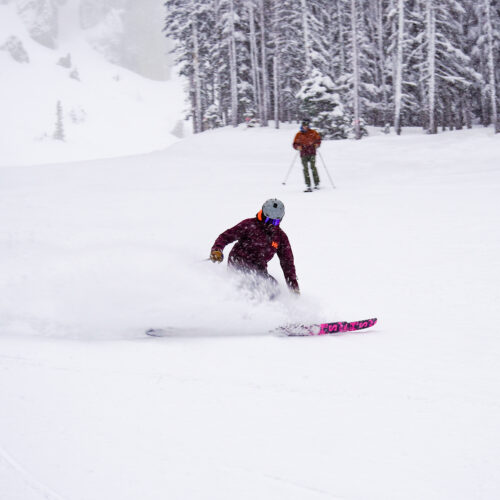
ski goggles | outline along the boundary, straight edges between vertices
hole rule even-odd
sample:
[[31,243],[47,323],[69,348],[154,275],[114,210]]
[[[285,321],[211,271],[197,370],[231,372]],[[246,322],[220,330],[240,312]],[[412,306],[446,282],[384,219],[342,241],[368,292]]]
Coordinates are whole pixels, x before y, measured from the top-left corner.
[[279,226],[281,219],[274,219],[267,217],[265,217],[265,223],[270,223],[275,226]]
[[271,217],[264,216],[263,211],[264,210],[260,210],[257,215],[258,220],[262,221],[266,224],[271,224],[275,226],[279,226],[281,219],[277,218],[278,219],[269,218]]

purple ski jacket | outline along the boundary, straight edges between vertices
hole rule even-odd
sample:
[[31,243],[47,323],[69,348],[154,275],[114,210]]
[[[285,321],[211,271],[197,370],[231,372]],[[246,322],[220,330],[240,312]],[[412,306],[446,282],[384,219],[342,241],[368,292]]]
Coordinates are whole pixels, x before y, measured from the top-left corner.
[[267,224],[255,217],[246,219],[219,235],[211,250],[223,250],[225,246],[237,240],[229,255],[228,265],[244,270],[254,271],[268,276],[267,263],[277,254],[287,283],[290,288],[299,290],[296,274],[292,250],[286,233],[278,226]]

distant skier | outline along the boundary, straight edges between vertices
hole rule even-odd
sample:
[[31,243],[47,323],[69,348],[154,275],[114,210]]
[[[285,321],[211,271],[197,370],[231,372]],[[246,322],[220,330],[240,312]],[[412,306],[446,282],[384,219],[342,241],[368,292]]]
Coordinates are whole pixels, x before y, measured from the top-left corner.
[[300,151],[300,153],[305,181],[307,187],[305,192],[312,192],[308,164],[310,164],[314,183],[314,189],[319,189],[320,181],[316,166],[316,149],[321,145],[321,135],[315,130],[310,128],[310,119],[304,119],[301,123],[300,131],[296,135],[293,144],[293,148]]
[[263,205],[261,209],[254,218],[246,219],[219,235],[211,249],[210,260],[219,263],[223,261],[223,251],[227,244],[237,241],[229,254],[228,266],[237,271],[247,274],[251,277],[256,278],[274,290],[270,297],[276,296],[277,282],[268,272],[267,263],[277,254],[289,289],[296,294],[300,293],[296,275],[292,250],[287,235],[279,226],[284,216],[285,211],[284,204],[278,199],[269,199]]

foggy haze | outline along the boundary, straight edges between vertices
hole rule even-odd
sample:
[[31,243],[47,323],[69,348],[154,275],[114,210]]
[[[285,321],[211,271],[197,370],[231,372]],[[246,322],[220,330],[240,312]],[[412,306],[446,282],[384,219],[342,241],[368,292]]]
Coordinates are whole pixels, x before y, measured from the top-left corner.
[[[172,57],[169,53],[172,44],[166,39],[162,31],[165,23],[165,8],[162,0],[77,0],[3,0],[2,4],[15,4],[17,12],[32,38],[47,47],[57,50],[62,32],[72,38],[82,36],[109,61],[136,72],[143,76],[158,80],[169,80]],[[78,17],[77,22],[66,25],[69,12]]]

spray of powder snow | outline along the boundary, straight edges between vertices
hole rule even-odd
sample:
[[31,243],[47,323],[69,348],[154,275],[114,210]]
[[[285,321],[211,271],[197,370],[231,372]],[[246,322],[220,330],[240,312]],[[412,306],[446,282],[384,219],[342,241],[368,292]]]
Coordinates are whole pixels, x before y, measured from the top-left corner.
[[289,323],[316,323],[325,317],[318,299],[307,294],[297,297],[289,293],[285,286],[280,286],[280,292],[274,300],[269,300],[269,289],[243,286],[241,275],[229,272],[226,265],[216,265],[172,248],[125,246],[116,247],[81,249],[56,256],[47,254],[42,257],[46,266],[32,266],[28,280],[12,281],[10,288],[10,315],[3,317],[1,329],[4,334],[84,339],[121,339],[142,337],[147,328],[171,328],[180,336],[220,336],[267,335],[278,326]]

